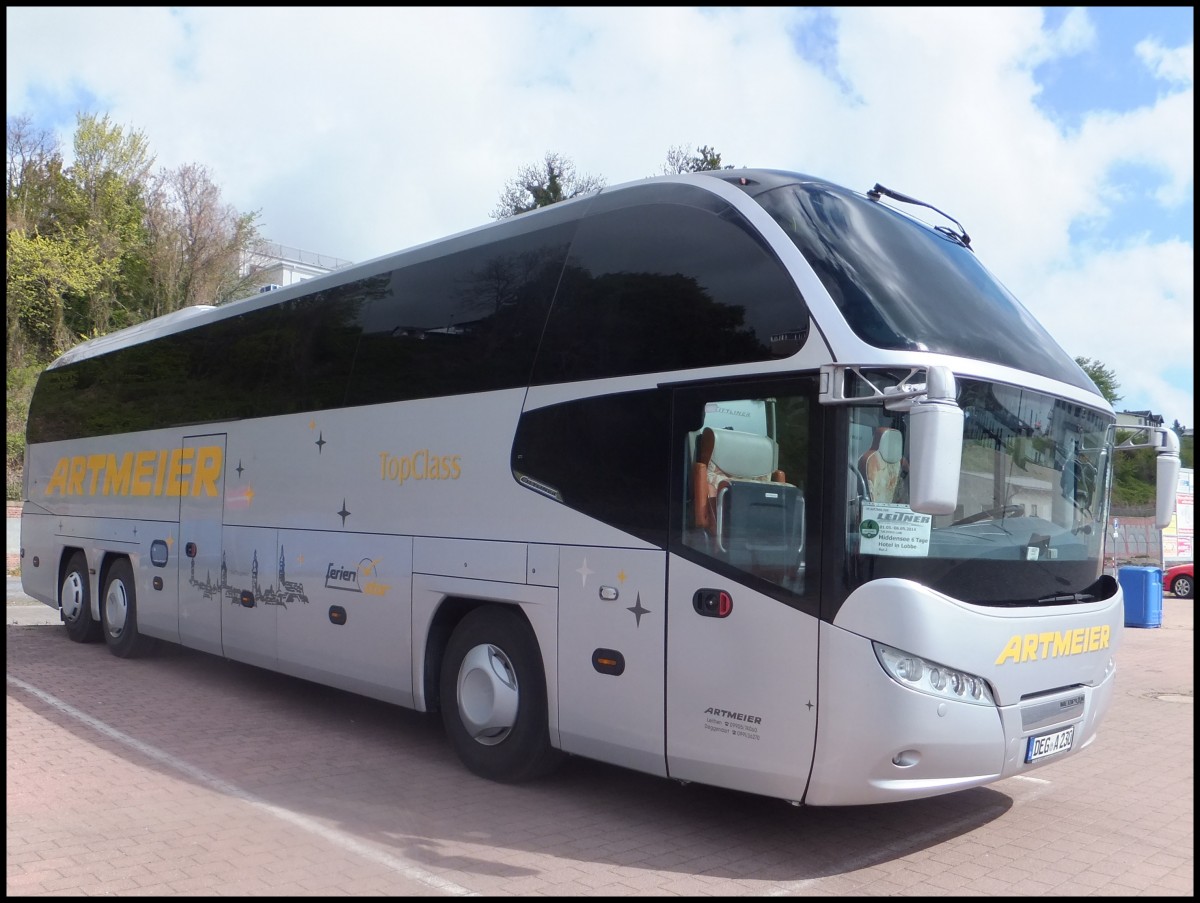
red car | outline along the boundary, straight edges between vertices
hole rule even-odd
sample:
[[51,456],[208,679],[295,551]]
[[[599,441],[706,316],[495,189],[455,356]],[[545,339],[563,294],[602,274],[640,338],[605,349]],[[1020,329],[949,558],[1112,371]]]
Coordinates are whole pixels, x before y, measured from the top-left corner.
[[1194,588],[1193,563],[1185,563],[1176,565],[1166,569],[1163,575],[1163,584],[1164,592],[1170,592],[1180,598],[1193,598]]

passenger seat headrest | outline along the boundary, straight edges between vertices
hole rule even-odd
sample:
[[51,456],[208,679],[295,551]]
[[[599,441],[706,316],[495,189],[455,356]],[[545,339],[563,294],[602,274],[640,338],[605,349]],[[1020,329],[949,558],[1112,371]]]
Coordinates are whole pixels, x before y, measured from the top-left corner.
[[756,479],[769,476],[775,468],[775,449],[773,441],[767,436],[726,429],[713,430],[706,428],[704,443],[708,433],[713,435],[711,462],[727,475],[737,478]]
[[903,436],[898,430],[890,428],[884,428],[879,437],[878,450],[882,459],[889,464],[894,464],[901,461],[903,454]]

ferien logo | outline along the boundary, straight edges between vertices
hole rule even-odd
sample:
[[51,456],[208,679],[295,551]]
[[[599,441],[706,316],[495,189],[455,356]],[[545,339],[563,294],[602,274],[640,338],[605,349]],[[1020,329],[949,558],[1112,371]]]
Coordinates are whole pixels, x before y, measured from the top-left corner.
[[1064,631],[1053,631],[1012,636],[994,664],[1001,665],[1007,662],[1021,663],[1092,652],[1109,647],[1111,630],[1107,624]]
[[57,463],[46,489],[45,495],[74,496],[204,496],[215,497],[219,496],[218,483],[222,471],[224,450],[220,445],[127,452],[121,455],[103,453],[62,457]]
[[[330,561],[326,571],[325,580],[326,588],[378,596],[384,595],[391,587],[379,581],[378,560],[362,558],[356,568],[349,568]],[[360,582],[360,578],[369,578],[364,582]]]

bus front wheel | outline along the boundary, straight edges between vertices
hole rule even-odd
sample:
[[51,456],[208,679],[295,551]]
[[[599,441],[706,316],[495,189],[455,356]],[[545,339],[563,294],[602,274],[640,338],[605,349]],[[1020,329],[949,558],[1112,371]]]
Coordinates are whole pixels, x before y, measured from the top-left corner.
[[69,559],[61,582],[59,599],[61,615],[68,637],[73,641],[80,643],[88,643],[98,641],[101,636],[101,624],[93,617],[91,609],[89,578],[86,557],[81,551],[75,551]]
[[443,724],[451,744],[467,769],[480,776],[501,782],[520,783],[551,772],[563,756],[550,745],[545,678],[538,643],[528,623],[514,611],[498,607],[485,607],[469,612],[452,634],[443,660],[440,681],[440,699]]
[[149,650],[153,644],[153,639],[140,634],[137,624],[136,593],[132,568],[127,559],[113,561],[106,576],[101,602],[101,619],[104,637],[111,652],[119,657],[130,658],[140,656]]

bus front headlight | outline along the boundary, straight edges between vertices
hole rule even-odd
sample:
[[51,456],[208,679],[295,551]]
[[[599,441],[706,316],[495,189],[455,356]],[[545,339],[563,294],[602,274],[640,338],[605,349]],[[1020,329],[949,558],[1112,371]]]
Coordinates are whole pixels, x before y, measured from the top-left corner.
[[878,642],[873,642],[874,651],[881,665],[891,678],[903,686],[938,697],[980,705],[995,705],[994,698],[986,681],[981,677],[954,669]]

